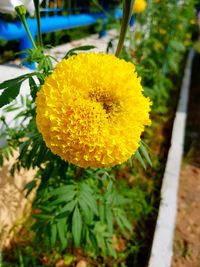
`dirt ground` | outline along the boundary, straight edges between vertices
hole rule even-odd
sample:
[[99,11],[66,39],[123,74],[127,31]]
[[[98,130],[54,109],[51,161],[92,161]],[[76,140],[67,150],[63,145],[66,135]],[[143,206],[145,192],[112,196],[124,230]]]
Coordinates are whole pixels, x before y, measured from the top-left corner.
[[179,197],[176,227],[174,245],[174,254],[172,267],[200,267],[200,55],[196,55],[193,65],[193,70],[189,104],[189,110],[187,121],[185,144],[185,153],[181,171],[179,191]]
[[17,156],[16,152],[14,157],[8,161],[6,161],[3,168],[0,168],[0,250],[3,247],[8,246],[15,232],[23,223],[27,217],[30,212],[31,205],[34,193],[30,194],[28,198],[25,197],[25,192],[23,191],[25,184],[29,182],[33,179],[34,175],[34,171],[31,170],[27,172],[23,171],[14,175],[14,177],[10,175],[9,171]]

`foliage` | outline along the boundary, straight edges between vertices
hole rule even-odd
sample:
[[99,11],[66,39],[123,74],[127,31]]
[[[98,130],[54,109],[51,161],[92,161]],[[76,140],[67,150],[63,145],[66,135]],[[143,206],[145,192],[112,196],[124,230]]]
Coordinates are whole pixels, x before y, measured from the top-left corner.
[[[35,99],[38,91],[46,78],[52,71],[54,59],[46,55],[46,49],[40,47],[36,49],[26,50],[27,56],[24,60],[38,62],[38,70],[30,74],[26,74],[0,84],[0,90],[4,93],[0,94],[0,106],[4,108],[4,112],[19,111],[15,118],[21,121],[20,125],[14,128],[9,127],[4,116],[1,117],[0,150],[0,167],[6,159],[12,158],[14,150],[19,150],[19,155],[11,170],[12,175],[21,168],[28,169],[32,168],[36,170],[36,174],[33,180],[24,187],[27,197],[33,189],[37,187],[37,193],[33,205],[33,215],[34,221],[32,228],[35,238],[35,250],[39,243],[43,251],[52,251],[66,254],[71,248],[80,247],[91,257],[96,258],[113,259],[113,266],[118,266],[118,256],[125,257],[132,253],[136,257],[144,245],[135,238],[137,228],[142,231],[142,222],[156,211],[152,208],[156,201],[152,195],[155,188],[148,189],[146,184],[152,182],[151,171],[146,183],[139,182],[141,177],[137,178],[141,173],[135,161],[135,157],[145,169],[152,164],[147,145],[141,141],[140,147],[132,158],[125,164],[109,169],[81,169],[62,160],[48,149],[36,127],[35,116]],[[138,14],[136,18],[138,26],[134,32],[130,30],[128,38],[129,44],[124,49],[120,56],[127,61],[134,62],[137,66],[137,70],[142,79],[145,94],[153,100],[154,115],[166,113],[172,94],[172,90],[176,85],[177,75],[180,71],[180,66],[190,42],[191,21],[194,20],[193,1],[185,1],[181,6],[176,6],[175,1],[152,1],[143,14]],[[30,97],[21,99],[21,106],[13,101],[19,93],[22,83],[28,79],[30,90]],[[82,50],[88,50],[94,46],[85,46],[72,49],[66,53],[66,58]],[[122,239],[125,243],[125,250],[116,248]],[[19,262],[24,262],[20,251],[17,255]],[[36,263],[27,263],[37,267]],[[130,175],[134,181],[129,182]],[[125,178],[121,173],[125,170]],[[112,46],[112,40],[108,45]]]
[[[3,82],[0,86],[3,92],[0,97],[2,106],[12,102],[19,94],[22,83],[27,79],[29,82],[31,98],[24,99],[21,96],[21,105],[16,106],[16,103],[12,103],[4,108],[4,112],[10,112],[14,110],[19,110],[15,119],[20,119],[27,124],[22,124],[14,129],[11,129],[2,118],[3,126],[1,148],[0,153],[1,165],[3,165],[4,158],[9,159],[13,154],[13,150],[19,149],[19,155],[11,170],[12,175],[21,169],[38,169],[34,179],[24,187],[27,196],[38,185],[37,195],[33,205],[34,210],[37,210],[37,214],[33,214],[35,221],[33,229],[36,233],[36,242],[43,240],[47,247],[60,247],[61,251],[67,247],[73,246],[78,247],[80,246],[90,253],[93,257],[99,255],[100,250],[102,256],[111,256],[116,257],[116,252],[113,245],[113,235],[121,235],[125,237],[133,233],[132,223],[126,218],[131,209],[129,205],[132,200],[139,198],[139,206],[146,205],[146,195],[140,195],[140,190],[136,187],[128,197],[124,197],[119,192],[115,179],[115,174],[118,169],[81,169],[60,159],[59,157],[54,155],[46,146],[41,135],[37,129],[35,119],[35,105],[34,101],[38,90],[44,82],[45,77],[51,73],[52,65],[49,58],[43,55],[45,50],[38,48],[39,49],[26,50],[28,62],[36,61],[39,65],[38,70],[32,73],[23,75],[17,78]],[[136,152],[136,156],[145,169],[147,164],[152,164],[144,145],[141,143],[140,149]],[[83,46],[68,51],[65,57],[73,55],[78,51],[91,49],[95,46]],[[137,208],[132,211],[140,217],[145,211],[136,212]],[[132,165],[132,158],[129,163]],[[113,221],[116,227],[113,226]]]
[[138,30],[131,31],[129,34],[130,45],[126,48],[127,52],[131,54],[131,59],[138,67],[138,72],[142,77],[142,82],[145,88],[145,92],[153,100],[153,107],[157,113],[165,113],[168,102],[170,97],[170,93],[173,87],[172,79],[177,75],[180,69],[182,60],[184,59],[184,55],[191,43],[191,33],[192,27],[195,22],[194,4],[194,0],[186,1],[180,4],[176,1],[170,0],[172,1],[152,1],[145,12],[137,15],[136,20],[137,25],[134,27]]

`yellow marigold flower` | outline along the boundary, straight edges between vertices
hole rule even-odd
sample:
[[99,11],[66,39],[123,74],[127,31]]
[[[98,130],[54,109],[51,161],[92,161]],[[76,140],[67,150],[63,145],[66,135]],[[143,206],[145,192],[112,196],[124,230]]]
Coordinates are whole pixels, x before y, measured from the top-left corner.
[[134,3],[133,9],[133,13],[142,13],[145,9],[147,5],[146,1],[144,0],[135,0]]
[[58,63],[52,74],[46,78],[45,82],[38,93],[36,100],[36,109],[37,113],[36,120],[38,128],[51,151],[59,156],[63,159],[81,167],[110,167],[124,162],[129,159],[139,145],[140,137],[145,125],[150,125],[149,113],[150,109],[150,100],[143,96],[140,81],[136,74],[134,65],[116,57],[114,55],[101,53],[80,53]]

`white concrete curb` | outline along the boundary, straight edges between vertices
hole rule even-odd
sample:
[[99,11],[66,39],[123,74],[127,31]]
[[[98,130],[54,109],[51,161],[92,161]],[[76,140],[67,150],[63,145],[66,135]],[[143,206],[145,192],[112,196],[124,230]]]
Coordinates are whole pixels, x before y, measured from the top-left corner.
[[184,142],[184,137],[187,112],[188,99],[191,76],[192,67],[192,63],[194,55],[194,50],[191,50],[188,56],[181,88],[180,97],[173,126],[171,144],[169,151],[162,185],[161,192],[161,200],[160,204],[158,217],[156,225],[150,258],[149,262],[148,267],[170,267],[172,258],[173,250],[173,243],[174,231],[176,220],[176,213],[177,209],[179,177],[182,158]]

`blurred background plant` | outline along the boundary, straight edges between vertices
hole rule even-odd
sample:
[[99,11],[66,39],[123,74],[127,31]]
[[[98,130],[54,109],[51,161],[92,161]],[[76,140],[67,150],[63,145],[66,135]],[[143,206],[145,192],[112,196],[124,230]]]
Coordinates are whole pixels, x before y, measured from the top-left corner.
[[[152,129],[146,131],[144,135],[145,143],[150,144],[154,151],[151,155],[152,161],[147,152],[147,145],[141,143],[140,149],[136,152],[137,160],[133,157],[126,163],[110,169],[82,169],[65,162],[50,152],[37,129],[35,121],[35,106],[34,102],[38,87],[44,83],[44,77],[50,74],[52,66],[49,60],[44,61],[40,71],[14,80],[12,86],[20,85],[25,79],[29,80],[31,99],[22,99],[22,105],[17,106],[14,102],[4,108],[4,113],[16,109],[20,110],[16,118],[29,122],[14,128],[10,128],[2,116],[2,125],[1,140],[3,145],[0,150],[0,162],[2,166],[4,158],[8,159],[13,156],[13,151],[19,149],[19,155],[11,170],[12,174],[21,169],[33,169],[38,170],[33,180],[24,188],[27,195],[36,187],[38,187],[33,204],[32,216],[21,230],[21,236],[28,235],[27,239],[21,237],[14,240],[13,247],[15,252],[12,256],[9,251],[5,251],[5,266],[40,266],[55,266],[56,262],[63,261],[66,266],[74,264],[78,259],[83,258],[92,266],[128,266],[129,262],[134,263],[136,267],[146,263],[153,225],[150,223],[155,220],[159,198],[159,191],[165,160],[166,150],[162,149],[164,137],[155,136],[155,132],[163,134],[165,123],[171,118],[176,101],[172,96],[177,94],[179,87],[179,81],[185,56],[192,43],[191,39],[197,28],[195,13],[195,1],[191,0],[178,2],[173,0],[165,1],[149,1],[144,13],[139,13],[134,16],[135,24],[130,30],[120,57],[135,64],[143,85],[145,94],[150,97],[153,102],[153,122]],[[65,40],[61,31],[56,38]],[[53,41],[50,35],[46,35],[46,42]],[[153,167],[145,172],[147,165],[151,165],[153,160]],[[122,4],[117,1],[110,1],[116,6]],[[75,33],[76,38],[82,30],[78,29]],[[96,4],[92,3],[91,8],[98,9]],[[0,89],[11,85],[4,83]],[[155,158],[154,153],[159,157],[160,162]],[[112,39],[107,48],[112,47]],[[80,3],[75,2],[80,8]],[[118,27],[118,24],[110,23]],[[9,95],[9,101],[13,98]]]

